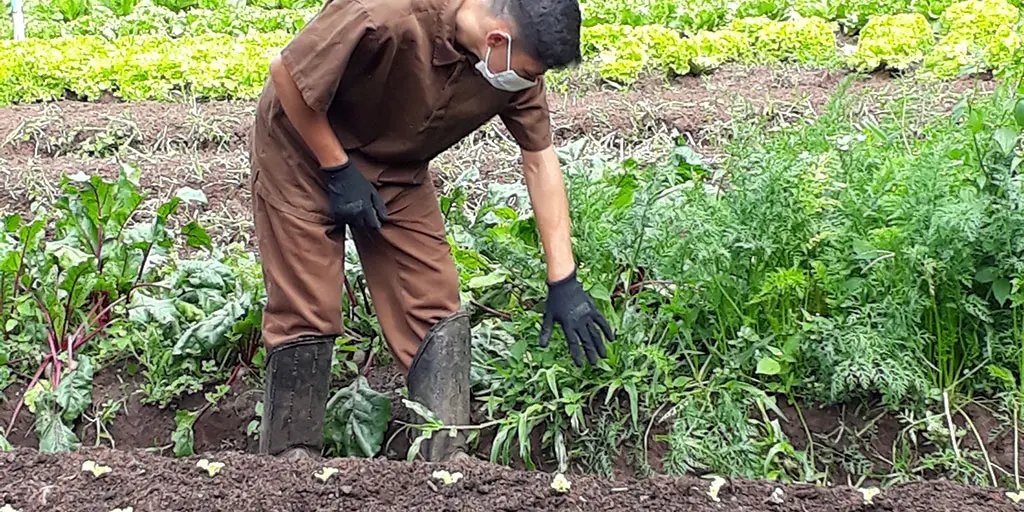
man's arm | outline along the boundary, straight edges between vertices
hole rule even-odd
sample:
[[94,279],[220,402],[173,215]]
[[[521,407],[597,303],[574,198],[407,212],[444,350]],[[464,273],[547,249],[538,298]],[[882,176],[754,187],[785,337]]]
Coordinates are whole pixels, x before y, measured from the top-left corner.
[[614,339],[614,333],[583,288],[577,277],[571,242],[570,221],[567,196],[559,162],[553,147],[536,152],[523,151],[524,175],[545,254],[547,265],[548,296],[540,336],[540,346],[547,347],[555,321],[561,326],[567,340],[571,356],[577,366],[582,366],[584,353],[592,365],[597,365],[598,359],[608,356],[601,335],[610,341]]
[[348,157],[331,128],[326,113],[316,111],[307,105],[292,76],[279,55],[275,56],[270,63],[270,73],[276,94],[288,119],[313,153],[322,167],[328,168],[342,165],[348,161]]
[[539,230],[547,264],[547,276],[549,282],[556,282],[570,275],[575,268],[570,235],[570,220],[566,192],[560,165],[552,145],[538,152],[522,151],[525,180]]

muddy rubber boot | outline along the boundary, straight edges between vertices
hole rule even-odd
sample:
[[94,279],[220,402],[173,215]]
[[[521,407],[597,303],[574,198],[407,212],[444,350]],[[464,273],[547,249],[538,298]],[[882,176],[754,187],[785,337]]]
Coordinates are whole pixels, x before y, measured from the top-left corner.
[[334,337],[305,337],[268,349],[263,413],[259,453],[290,459],[299,459],[319,457],[323,446],[323,431],[325,411],[329,390]]
[[[439,322],[428,332],[411,364],[407,379],[408,392],[410,400],[420,403],[430,410],[447,426],[468,425],[470,421],[470,410],[471,392],[470,387],[471,345],[469,315],[464,312],[459,312]],[[433,462],[466,457],[466,434],[460,431],[453,439],[446,430],[434,432],[431,439],[424,441],[420,447],[420,454],[428,461]]]

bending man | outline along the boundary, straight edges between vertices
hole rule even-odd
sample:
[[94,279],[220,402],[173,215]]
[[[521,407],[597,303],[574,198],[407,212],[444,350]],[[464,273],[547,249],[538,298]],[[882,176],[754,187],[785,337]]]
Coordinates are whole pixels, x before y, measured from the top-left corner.
[[[342,333],[342,287],[345,226],[351,230],[385,340],[405,374],[410,398],[423,404],[448,425],[469,424],[470,331],[468,317],[460,311],[457,275],[428,166],[433,158],[498,115],[521,149],[526,182],[544,249],[549,287],[540,345],[546,346],[555,321],[562,327],[577,365],[585,354],[592,363],[605,356],[602,334],[611,340],[611,330],[576,279],[564,183],[553,147],[543,77],[547,70],[564,68],[580,61],[580,10],[576,0],[328,0],[320,12],[271,62],[269,79],[260,99],[250,143],[254,218],[268,300],[261,325],[268,354],[261,452],[276,455],[319,454],[334,339]],[[445,437],[423,445],[425,459],[440,460],[464,450],[464,440]]]

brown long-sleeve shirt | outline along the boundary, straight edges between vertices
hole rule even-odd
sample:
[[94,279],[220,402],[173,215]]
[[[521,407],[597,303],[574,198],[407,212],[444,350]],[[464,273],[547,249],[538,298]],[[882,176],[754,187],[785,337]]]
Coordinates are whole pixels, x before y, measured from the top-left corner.
[[[477,58],[455,42],[455,14],[459,0],[328,0],[322,10],[282,51],[282,61],[310,108],[326,113],[336,136],[354,163],[371,182],[419,184],[426,178],[429,161],[496,116],[500,118],[520,147],[530,152],[545,149],[551,145],[551,129],[543,79],[531,89],[514,93],[494,89],[473,67]],[[254,192],[276,207],[307,220],[330,223],[318,162],[287,118],[269,79],[259,101],[251,142]]]

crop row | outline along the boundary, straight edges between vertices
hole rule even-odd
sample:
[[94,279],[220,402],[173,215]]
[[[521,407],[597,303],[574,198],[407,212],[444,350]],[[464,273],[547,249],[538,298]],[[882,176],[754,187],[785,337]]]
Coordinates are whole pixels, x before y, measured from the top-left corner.
[[627,84],[646,72],[669,72],[677,74],[706,71],[727,62],[756,63],[789,62],[808,65],[843,66],[868,73],[878,69],[905,70],[920,63],[925,75],[935,78],[952,78],[962,73],[1002,69],[1014,58],[1014,54],[1022,45],[1020,9],[1004,0],[968,0],[951,5],[933,25],[923,14],[911,13],[875,16],[866,24],[855,46],[839,48],[836,35],[836,24],[817,17],[778,21],[765,17],[735,19],[720,30],[698,32],[691,37],[684,36],[675,30],[661,25],[595,25],[584,31],[584,53],[597,67],[602,77]]
[[[160,35],[175,37],[212,33],[238,35],[255,32],[264,33],[279,31],[295,33],[318,11],[314,8],[288,9],[266,9],[250,6],[216,9],[195,9],[176,11],[157,5],[143,3],[125,16],[119,16],[104,7],[93,8],[89,13],[70,20],[40,12],[27,13],[26,38],[49,39],[65,36],[102,36],[109,39],[138,35]],[[0,38],[9,39],[13,38],[13,30],[10,20],[5,17],[0,19]]]
[[[848,33],[856,32],[863,28],[871,18],[881,15],[916,13],[921,14],[931,20],[937,20],[955,0],[678,0],[583,0],[581,4],[584,10],[585,25],[609,24],[640,25],[662,25],[692,35],[704,30],[718,30],[736,19],[751,17],[765,17],[775,20],[790,19],[796,17],[818,17],[837,24]],[[1021,7],[1021,0],[1011,0],[1016,6]]]
[[[817,17],[778,21],[762,17],[735,20],[721,30],[700,32],[689,38],[665,26],[596,25],[583,29],[584,65],[609,81],[629,84],[645,74],[676,75],[707,71],[727,62],[754,63],[785,62],[830,66],[847,66],[866,72],[882,67],[902,70],[920,62],[926,75],[949,79],[964,71],[998,70],[1010,62],[1021,45],[1020,10],[1004,0],[970,0],[952,5],[941,15],[936,32],[921,14],[880,15],[868,23],[855,49],[846,53],[838,48],[833,24]],[[248,99],[257,96],[265,81],[267,60],[290,40],[290,33],[282,30],[238,36],[214,33],[180,37],[172,41],[169,35],[127,36],[108,40],[100,36],[72,36],[20,42],[0,41],[0,105],[50,100],[68,97],[92,101],[108,94],[124,100],[170,100],[182,94],[209,99]]]

